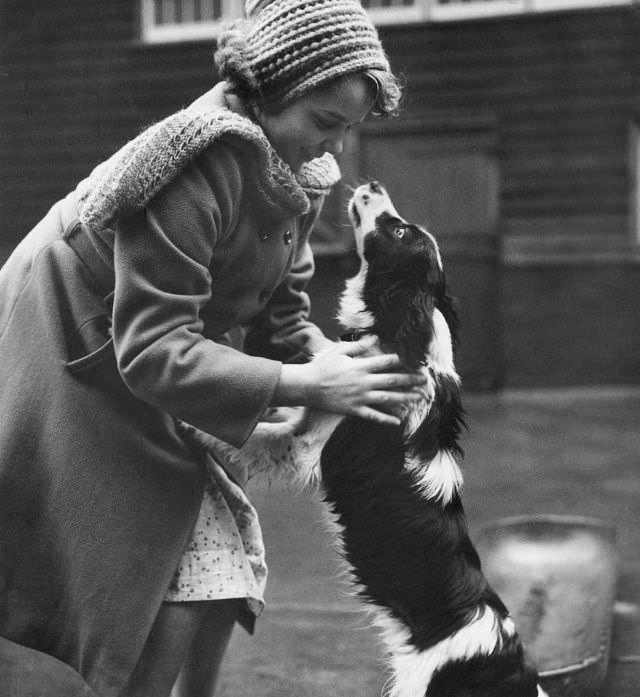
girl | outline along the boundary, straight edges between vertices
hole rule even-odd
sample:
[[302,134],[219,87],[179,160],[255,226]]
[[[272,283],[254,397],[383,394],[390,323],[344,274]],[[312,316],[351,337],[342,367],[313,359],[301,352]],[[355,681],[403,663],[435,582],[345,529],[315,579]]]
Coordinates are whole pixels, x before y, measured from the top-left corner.
[[389,114],[397,109],[399,90],[375,30],[357,1],[347,0],[247,2],[248,22],[220,38],[216,61],[223,81],[186,109],[149,128],[103,164],[52,209],[17,248],[0,273],[0,414],[0,693],[38,696],[163,697],[173,691],[181,697],[212,694],[219,663],[236,620],[250,630],[261,607],[266,572],[258,518],[244,491],[245,471],[225,471],[189,436],[197,428],[240,447],[269,405],[306,405],[384,422],[394,421],[388,411],[413,399],[420,377],[397,372],[397,356],[363,356],[366,346],[337,344],[331,359],[312,358],[328,341],[309,320],[309,301],[304,289],[314,269],[308,238],[326,193],[340,176],[335,162],[347,131],[371,112]]

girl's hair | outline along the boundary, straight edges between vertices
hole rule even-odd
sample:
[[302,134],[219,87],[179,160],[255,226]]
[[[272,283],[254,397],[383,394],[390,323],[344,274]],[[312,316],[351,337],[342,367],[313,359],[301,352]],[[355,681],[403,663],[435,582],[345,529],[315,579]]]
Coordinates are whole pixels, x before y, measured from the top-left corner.
[[373,114],[387,116],[397,114],[402,91],[398,80],[391,70],[376,30],[358,0],[272,0],[252,4],[252,13],[247,21],[235,23],[221,35],[215,55],[215,61],[220,76],[228,82],[234,93],[249,105],[257,105],[270,111],[277,111],[314,89],[346,75],[358,73],[369,77],[376,85]]
[[261,101],[261,90],[245,56],[246,35],[243,29],[246,23],[236,22],[220,35],[214,57],[216,66],[219,76],[227,82],[234,94],[248,104],[255,104]]
[[402,96],[402,86],[397,76],[390,71],[385,71],[372,69],[363,71],[364,75],[375,83],[376,88],[374,104],[371,112],[374,116],[385,117],[394,117],[398,115]]

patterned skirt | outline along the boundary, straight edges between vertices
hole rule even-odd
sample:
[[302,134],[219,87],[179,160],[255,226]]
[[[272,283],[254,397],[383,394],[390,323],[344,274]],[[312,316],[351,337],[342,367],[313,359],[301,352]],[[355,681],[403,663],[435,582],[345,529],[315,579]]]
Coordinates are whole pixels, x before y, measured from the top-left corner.
[[263,538],[257,513],[243,489],[232,480],[221,466],[209,458],[209,480],[205,489],[198,517],[189,542],[176,571],[164,600],[173,602],[230,599],[244,599],[253,621],[264,609],[264,592],[267,576]]

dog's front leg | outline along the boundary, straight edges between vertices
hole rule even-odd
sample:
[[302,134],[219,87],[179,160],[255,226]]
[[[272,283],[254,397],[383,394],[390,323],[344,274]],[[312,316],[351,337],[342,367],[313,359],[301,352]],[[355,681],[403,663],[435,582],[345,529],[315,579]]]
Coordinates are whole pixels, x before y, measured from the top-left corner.
[[301,487],[318,481],[320,456],[324,445],[342,419],[342,415],[299,407],[291,408],[281,407],[269,409],[241,448],[237,448],[207,433],[183,424],[183,428],[192,443],[208,451],[222,465],[232,470],[247,470],[249,478],[261,475]]
[[318,482],[320,478],[320,457],[325,444],[345,416],[308,408],[289,409],[292,413],[285,422],[260,422],[244,446],[233,453],[227,452],[227,456],[239,457],[249,468],[250,477],[260,474],[276,478],[290,485],[301,488]]

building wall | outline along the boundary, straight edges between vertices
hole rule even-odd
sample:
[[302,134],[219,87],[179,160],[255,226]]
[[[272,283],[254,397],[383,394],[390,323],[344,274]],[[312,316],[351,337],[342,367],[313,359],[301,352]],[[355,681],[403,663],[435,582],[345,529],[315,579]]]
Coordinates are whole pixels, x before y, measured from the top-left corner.
[[[637,383],[640,376],[640,323],[633,318],[637,314],[640,256],[630,228],[633,210],[630,131],[640,120],[640,11],[631,7],[543,14],[425,26],[411,25],[387,29],[385,36],[394,67],[407,77],[408,96],[401,121],[422,129],[426,150],[439,151],[432,134],[445,123],[458,143],[485,132],[485,153],[497,162],[499,186],[495,230],[471,219],[460,218],[457,201],[469,201],[475,190],[464,181],[448,186],[453,195],[443,196],[442,178],[429,177],[429,163],[416,166],[416,147],[403,152],[404,161],[423,174],[424,190],[406,192],[408,208],[423,205],[442,243],[453,292],[461,298],[462,340],[459,362],[466,384],[478,388]],[[475,185],[489,200],[491,187]],[[485,166],[486,178],[493,178],[492,167]]]
[[436,25],[389,29],[387,41],[395,66],[409,77],[410,95],[406,110],[411,115],[433,114],[490,117],[499,119],[499,147],[502,167],[502,219],[507,225],[534,230],[537,219],[609,216],[616,222],[627,214],[627,157],[629,120],[640,110],[640,47],[639,42],[640,14],[636,8],[627,7],[596,11],[588,10]]
[[[447,184],[430,183],[442,210],[424,213],[443,221],[439,230],[453,291],[461,298],[463,323],[461,365],[468,387],[529,386],[638,382],[640,323],[634,320],[640,274],[637,249],[628,230],[632,207],[629,141],[630,124],[640,122],[640,11],[632,6],[438,24],[383,27],[382,32],[392,62],[408,84],[401,120],[364,130],[345,167],[351,181],[366,175],[385,179],[384,161],[371,171],[366,149],[388,129],[417,128],[428,134],[450,123],[454,139],[479,125],[492,133],[487,151],[496,165],[495,225],[474,235],[474,217],[453,207],[463,178],[455,174]],[[6,254],[57,198],[65,194],[90,169],[147,124],[188,103],[214,82],[212,44],[206,42],[160,46],[142,46],[137,37],[137,1],[53,0],[2,0],[0,63],[0,256]],[[334,294],[350,266],[343,259],[321,258],[314,287],[318,318],[331,332]],[[342,188],[332,206],[332,217],[339,217],[347,191]],[[424,172],[435,172],[427,150],[422,164]]]
[[134,0],[48,0],[47,4],[34,0],[3,0],[4,5],[2,70],[5,76],[0,79],[1,138],[2,166],[0,173],[0,233],[3,244],[15,243],[56,199],[67,192],[101,160],[151,122],[159,119],[186,104],[214,83],[212,44],[203,43],[162,46],[144,46],[138,40],[138,3]]

